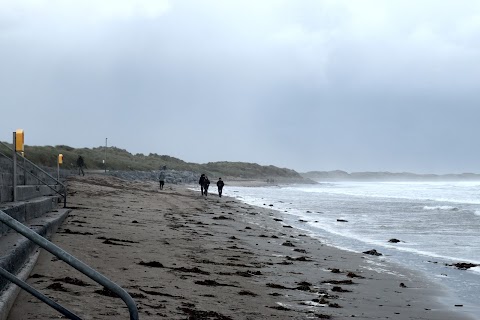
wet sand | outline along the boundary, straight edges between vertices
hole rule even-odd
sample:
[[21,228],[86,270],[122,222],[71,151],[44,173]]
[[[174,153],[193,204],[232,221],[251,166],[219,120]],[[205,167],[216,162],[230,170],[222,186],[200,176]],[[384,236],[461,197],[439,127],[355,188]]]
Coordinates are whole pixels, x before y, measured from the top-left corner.
[[[441,292],[439,287],[422,279],[420,275],[386,263],[379,257],[343,251],[323,244],[284,224],[272,210],[250,206],[226,197],[219,198],[211,187],[211,194],[206,198],[184,186],[167,185],[161,192],[156,182],[130,182],[107,176],[93,175],[82,177],[72,177],[69,182],[69,206],[74,209],[52,241],[126,289],[136,301],[141,319],[343,319],[353,317],[363,319],[470,319],[461,313],[449,310],[437,302]],[[128,311],[122,300],[109,296],[101,286],[50,254],[42,250],[37,264],[30,276],[28,282],[84,319],[129,319]],[[59,313],[22,291],[9,316],[9,320],[44,319],[57,319],[61,317]]]

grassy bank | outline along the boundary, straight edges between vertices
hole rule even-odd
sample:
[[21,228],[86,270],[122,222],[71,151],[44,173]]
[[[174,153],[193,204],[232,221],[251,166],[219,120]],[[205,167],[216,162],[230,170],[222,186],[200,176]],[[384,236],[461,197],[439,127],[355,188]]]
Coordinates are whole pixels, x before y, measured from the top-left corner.
[[271,178],[302,179],[299,173],[294,170],[272,166],[263,166],[255,163],[235,162],[210,162],[205,164],[201,164],[186,162],[180,159],[166,155],[159,155],[155,153],[151,153],[147,155],[141,154],[132,154],[126,150],[115,147],[108,147],[105,151],[105,147],[89,148],[75,148],[64,145],[50,146],[31,146],[25,145],[25,154],[26,158],[40,165],[50,167],[56,167],[58,154],[63,154],[64,158],[62,168],[67,169],[72,169],[76,167],[76,161],[79,155],[83,157],[87,168],[91,170],[100,170],[105,169],[104,159],[106,150],[106,164],[108,170],[133,170],[144,171],[159,170],[165,167],[169,169],[183,171],[202,172],[214,176],[226,176],[243,178],[248,179]]

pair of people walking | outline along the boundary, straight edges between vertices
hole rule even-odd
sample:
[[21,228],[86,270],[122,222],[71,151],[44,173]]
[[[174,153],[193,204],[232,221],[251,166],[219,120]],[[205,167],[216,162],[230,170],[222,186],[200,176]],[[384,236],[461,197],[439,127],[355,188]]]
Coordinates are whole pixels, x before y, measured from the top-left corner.
[[[201,194],[207,196],[208,194],[208,189],[210,184],[210,180],[208,178],[205,174],[202,174],[199,180],[199,183],[201,187]],[[220,196],[221,198],[224,185],[224,183],[220,177],[217,183],[219,198]]]

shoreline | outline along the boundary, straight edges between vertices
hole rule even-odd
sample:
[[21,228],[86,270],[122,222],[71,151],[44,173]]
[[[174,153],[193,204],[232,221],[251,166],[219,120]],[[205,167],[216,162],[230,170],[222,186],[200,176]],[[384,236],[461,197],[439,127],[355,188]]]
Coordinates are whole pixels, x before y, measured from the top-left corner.
[[[156,319],[163,317],[170,319],[305,319],[309,318],[338,319],[353,317],[364,319],[388,318],[393,319],[475,319],[458,310],[449,310],[438,301],[444,295],[440,287],[423,280],[419,274],[384,262],[377,258],[338,249],[325,244],[277,221],[275,210],[251,206],[233,198],[215,196],[214,191],[207,199],[184,185],[167,185],[159,192],[157,182],[127,181],[105,176],[72,177],[69,182],[71,206],[75,208],[52,241],[107,276],[132,294],[139,307],[140,319]],[[94,289],[100,289],[98,285],[42,250],[38,263],[28,281],[43,292],[61,302],[86,319],[117,319],[125,314],[125,308],[119,299],[99,296]],[[59,314],[22,292],[10,314],[9,320],[49,318]],[[67,277],[77,278],[89,285],[79,286],[63,281]],[[144,265],[156,261],[158,268]]]
[[[458,305],[459,300],[450,290],[446,285],[437,280],[426,271],[412,268],[390,259],[388,256],[374,257],[376,256],[366,255],[361,252],[351,249],[341,247],[327,242],[324,245],[334,250],[337,250],[345,255],[352,254],[361,259],[366,259],[370,263],[380,267],[383,272],[389,273],[394,277],[409,278],[412,283],[423,283],[414,289],[425,289],[429,299],[436,305],[434,308],[446,310],[457,314],[455,319],[476,319],[480,319],[475,316],[477,309],[473,307],[469,308],[464,305]],[[282,210],[278,209],[262,207],[260,205],[250,204],[239,199],[233,198],[237,201],[265,210],[273,211],[277,212],[280,217],[286,215]],[[297,232],[304,233],[313,241],[321,242],[325,241],[307,233],[311,232],[307,230],[297,229]],[[285,222],[275,222],[282,225]],[[442,319],[436,316],[435,319]],[[364,266],[360,268],[366,268]]]
[[[437,293],[433,294],[442,308],[465,315],[474,319],[480,319],[476,315],[479,310],[472,301],[464,300],[461,296],[457,296],[455,291],[442,281],[448,280],[446,279],[437,277],[427,270],[423,270],[411,267],[406,263],[393,259],[388,254],[376,258],[390,268],[395,269],[404,269],[408,273],[414,274],[419,281],[428,283]],[[341,251],[351,252],[368,258],[368,255],[362,255],[362,250],[358,250],[337,245],[331,242],[331,239],[324,235],[319,238],[318,235],[312,234],[311,230],[301,228],[297,225],[292,228],[298,228],[297,231],[306,235],[317,241],[325,241],[326,245]],[[266,203],[261,204],[250,203],[235,197],[231,197],[237,201],[255,207],[276,212],[276,217],[282,217],[287,218],[280,222],[275,222],[281,224],[285,224],[287,220],[294,225],[291,214],[285,214],[283,210],[276,207],[268,207]],[[292,184],[272,184],[257,180],[242,180],[238,184],[236,180],[229,183],[229,187],[275,187],[288,186]],[[454,269],[449,272],[466,272],[463,270],[456,270]],[[450,259],[449,262],[462,261],[457,259]],[[439,275],[446,271],[442,270],[437,272]],[[196,188],[192,185],[189,190],[193,190]],[[425,258],[435,259],[433,257],[425,256]],[[436,264],[439,262],[431,262]]]
[[[235,192],[228,195],[234,195],[240,201],[266,208],[270,207],[277,212],[278,217],[283,219],[283,223],[290,224],[296,228],[325,243],[336,248],[361,254],[365,251],[374,248],[384,255],[380,259],[384,259],[388,263],[399,266],[423,275],[426,280],[435,284],[445,293],[445,297],[441,297],[442,304],[449,309],[473,315],[474,319],[480,319],[479,315],[478,298],[475,292],[478,285],[478,273],[480,268],[473,268],[469,270],[462,270],[453,264],[478,264],[478,262],[471,259],[435,256],[412,250],[404,250],[400,247],[386,245],[377,241],[369,242],[357,237],[351,238],[340,233],[331,232],[329,228],[323,229],[316,219],[323,220],[308,213],[323,212],[322,208],[309,205],[304,206],[292,205],[283,191],[282,196],[276,196],[275,188],[268,189],[260,188],[252,191],[247,188],[243,189],[241,185],[239,189],[233,188]],[[336,218],[349,219],[343,217],[340,212]],[[261,190],[274,190],[269,192],[265,192]],[[339,210],[345,209],[342,204]],[[307,211],[307,215],[299,213]],[[389,239],[387,234],[385,239]]]

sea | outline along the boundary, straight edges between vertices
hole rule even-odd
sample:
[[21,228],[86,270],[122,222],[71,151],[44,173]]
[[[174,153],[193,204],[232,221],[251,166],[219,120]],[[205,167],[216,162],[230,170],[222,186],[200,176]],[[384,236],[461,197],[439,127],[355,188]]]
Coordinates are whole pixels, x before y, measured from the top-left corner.
[[[449,305],[463,305],[463,310],[480,316],[480,267],[474,267],[463,271],[449,265],[461,262],[480,264],[480,181],[449,182],[321,182],[309,185],[292,185],[260,187],[242,187],[226,186],[223,193],[249,204],[278,210],[278,216],[283,219],[283,223],[298,229],[327,244],[343,249],[358,252],[374,249],[383,254],[382,258],[419,272],[429,280],[438,283],[445,289],[446,295],[443,302]],[[398,243],[389,242],[390,238],[400,240]]]

